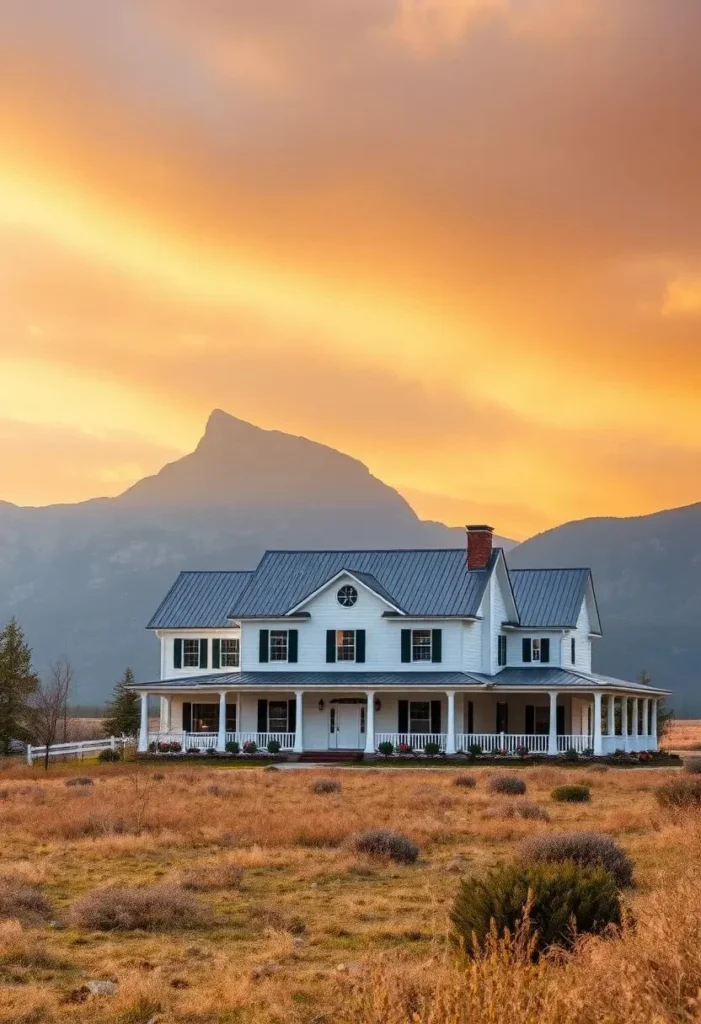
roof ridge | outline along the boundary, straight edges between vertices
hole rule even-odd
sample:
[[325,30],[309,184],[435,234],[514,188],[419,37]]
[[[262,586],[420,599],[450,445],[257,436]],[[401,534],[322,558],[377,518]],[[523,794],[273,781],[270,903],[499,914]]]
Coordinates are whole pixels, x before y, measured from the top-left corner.
[[[410,552],[423,553],[450,553],[459,552],[464,553],[464,547],[446,548],[416,548],[405,547],[401,548],[355,548],[351,549],[339,548],[311,549],[266,549],[262,557],[268,554],[306,554],[310,555],[327,554],[404,553]],[[496,547],[492,550],[504,550],[500,547]]]
[[532,572],[571,572],[575,571],[588,572],[592,572],[591,566],[568,566],[566,567],[532,567],[528,568],[524,567],[520,568],[509,568],[509,573]]

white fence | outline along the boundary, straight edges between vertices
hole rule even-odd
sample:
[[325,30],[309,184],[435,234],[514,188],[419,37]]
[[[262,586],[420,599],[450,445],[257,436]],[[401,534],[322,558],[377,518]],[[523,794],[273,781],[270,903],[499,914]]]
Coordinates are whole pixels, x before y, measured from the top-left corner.
[[[133,742],[130,738],[113,736],[108,738],[54,744],[49,747],[48,756],[53,757],[60,756],[70,758],[81,758],[98,753],[103,750],[110,749],[115,751],[123,749],[124,745]],[[36,746],[28,745],[26,750],[27,764],[32,765],[35,760],[43,760],[46,756],[46,746]]]
[[404,734],[396,733],[383,732],[375,734],[375,747],[378,748],[381,743],[389,742],[393,744],[395,748],[401,745],[405,745],[409,746],[416,751],[422,751],[427,743],[434,743],[439,745],[441,751],[444,751],[447,737],[446,733],[425,733],[427,734],[417,733]]
[[[162,744],[178,743],[183,751],[197,749],[201,750],[216,749],[219,735],[215,732],[197,733],[171,732],[149,732],[148,737],[149,743]],[[258,750],[266,751],[269,741],[278,741],[281,750],[290,751],[294,748],[295,733],[242,731],[240,732],[226,732],[225,737],[225,744],[237,742],[241,750],[246,742],[254,742]]]

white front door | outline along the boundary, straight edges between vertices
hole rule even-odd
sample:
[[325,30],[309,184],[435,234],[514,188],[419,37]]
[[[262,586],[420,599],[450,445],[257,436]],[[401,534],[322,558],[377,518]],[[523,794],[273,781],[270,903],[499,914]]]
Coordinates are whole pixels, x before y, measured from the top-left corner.
[[364,745],[361,741],[361,712],[365,710],[361,705],[345,704],[331,705],[329,716],[329,747],[339,749],[359,749]]

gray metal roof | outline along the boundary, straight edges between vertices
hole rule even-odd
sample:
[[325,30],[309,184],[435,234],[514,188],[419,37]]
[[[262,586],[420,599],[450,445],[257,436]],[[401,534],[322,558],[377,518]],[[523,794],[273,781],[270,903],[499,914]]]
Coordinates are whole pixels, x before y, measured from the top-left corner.
[[232,618],[281,617],[344,569],[373,577],[388,600],[411,616],[473,616],[477,614],[483,593],[500,549],[495,549],[486,570],[466,570],[464,549],[439,549],[432,550],[322,551],[267,551],[259,564],[249,585],[231,605],[229,611]]
[[165,628],[218,628],[230,625],[227,618],[228,610],[238,599],[254,574],[246,571],[196,571],[192,572],[181,572],[146,628],[154,629]]
[[575,628],[585,594],[586,583],[591,577],[590,569],[576,568],[572,569],[510,569],[509,573],[519,613],[520,625],[529,628],[560,627]]

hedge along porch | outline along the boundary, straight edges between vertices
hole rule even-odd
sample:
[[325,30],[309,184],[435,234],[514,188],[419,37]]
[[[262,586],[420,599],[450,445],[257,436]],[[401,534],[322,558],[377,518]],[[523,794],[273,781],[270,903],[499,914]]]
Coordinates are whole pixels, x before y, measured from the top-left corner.
[[252,741],[264,748],[271,739],[278,741],[282,750],[300,753],[304,751],[355,750],[373,755],[381,743],[408,744],[419,751],[427,743],[436,743],[449,754],[478,744],[485,751],[524,747],[535,753],[554,754],[573,748],[581,751],[590,748],[601,755],[619,749],[634,750],[657,749],[657,699],[626,694],[593,692],[560,693],[556,691],[510,692],[484,688],[460,691],[419,685],[411,689],[404,687],[352,687],[249,690],[208,686],[140,689],[141,694],[158,694],[161,699],[159,730],[148,732],[147,701],[143,699],[139,749],[146,750],[150,742],[177,741],[184,747],[225,749],[227,743]]

